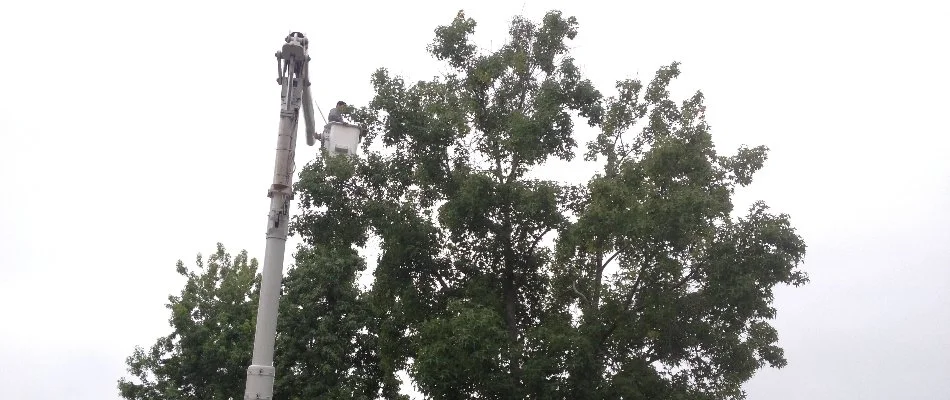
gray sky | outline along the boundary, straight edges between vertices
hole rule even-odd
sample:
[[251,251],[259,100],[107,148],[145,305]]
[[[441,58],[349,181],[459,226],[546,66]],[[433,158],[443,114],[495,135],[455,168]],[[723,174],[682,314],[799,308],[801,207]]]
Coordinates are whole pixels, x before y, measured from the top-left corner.
[[[368,76],[380,65],[413,79],[427,79],[440,70],[424,51],[437,25],[449,22],[460,7],[479,23],[478,38],[486,49],[503,41],[509,18],[522,10],[532,19],[555,7],[579,18],[580,30],[573,53],[586,74],[606,92],[615,80],[637,76],[648,80],[659,66],[681,60],[683,73],[673,88],[680,99],[699,88],[707,96],[707,113],[720,152],[730,153],[741,143],[772,148],[767,166],[735,200],[741,210],[757,198],[788,214],[810,247],[804,268],[813,280],[805,288],[777,290],[778,330],[790,365],[782,370],[763,370],[747,386],[751,399],[950,399],[950,169],[946,115],[950,85],[946,42],[950,35],[947,2],[799,1],[771,7],[764,2],[578,2],[556,1],[376,2],[196,2],[9,1],[0,6],[0,305],[5,321],[0,327],[0,383],[9,399],[117,399],[116,382],[134,345],[147,345],[168,332],[166,296],[181,289],[173,264],[213,250],[216,241],[262,258],[279,102],[274,55],[289,30],[301,30],[311,36],[315,96],[325,112],[339,99],[362,105],[373,95]],[[300,142],[299,166],[313,158],[316,150]],[[579,179],[590,171],[564,171]]]

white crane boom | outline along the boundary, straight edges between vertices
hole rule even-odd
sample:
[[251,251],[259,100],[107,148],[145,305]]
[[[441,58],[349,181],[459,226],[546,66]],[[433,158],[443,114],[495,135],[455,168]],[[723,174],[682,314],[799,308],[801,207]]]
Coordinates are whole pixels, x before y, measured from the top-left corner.
[[292,182],[295,169],[295,153],[299,112],[302,105],[304,115],[307,144],[313,146],[319,139],[322,154],[331,156],[340,155],[356,156],[361,136],[360,128],[351,124],[332,122],[325,126],[323,134],[316,133],[309,77],[308,39],[300,32],[292,32],[286,38],[281,51],[276,54],[278,65],[278,82],[281,86],[281,104],[275,165],[273,181],[267,193],[271,200],[266,233],[266,243],[252,360],[247,372],[244,400],[272,400],[276,372],[273,364],[279,301],[283,272],[283,263],[288,234],[289,206],[293,196]]
[[278,306],[283,270],[283,263],[288,232],[289,204],[293,197],[292,181],[295,168],[294,158],[296,145],[299,111],[302,104],[308,138],[315,136],[312,102],[309,85],[309,70],[308,39],[298,31],[287,35],[281,51],[277,53],[279,78],[278,82],[281,86],[281,104],[276,157],[273,181],[267,193],[271,200],[266,233],[266,243],[252,360],[247,372],[247,381],[244,400],[269,400],[273,398],[275,371],[273,364]]

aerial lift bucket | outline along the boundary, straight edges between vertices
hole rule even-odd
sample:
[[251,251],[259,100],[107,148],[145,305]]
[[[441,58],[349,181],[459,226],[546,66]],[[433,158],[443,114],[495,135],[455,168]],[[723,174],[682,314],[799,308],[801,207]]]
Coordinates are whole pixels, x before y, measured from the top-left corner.
[[344,123],[332,122],[327,124],[322,140],[323,148],[327,151],[328,155],[344,155],[356,156],[358,153],[358,148],[360,141],[360,134],[361,130],[358,126]]

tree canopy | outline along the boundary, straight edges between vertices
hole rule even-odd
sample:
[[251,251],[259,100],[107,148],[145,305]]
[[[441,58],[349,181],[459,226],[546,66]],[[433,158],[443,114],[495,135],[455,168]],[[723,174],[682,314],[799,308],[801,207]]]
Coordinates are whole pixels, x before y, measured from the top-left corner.
[[[731,198],[736,188],[748,185],[767,159],[767,147],[741,147],[729,156],[716,152],[700,91],[677,103],[667,88],[680,73],[679,62],[661,67],[651,81],[621,80],[605,95],[586,79],[570,54],[568,43],[579,33],[576,19],[551,10],[539,22],[520,17],[512,19],[507,44],[484,53],[470,40],[477,23],[460,12],[450,24],[438,27],[428,51],[451,72],[411,84],[381,68],[372,76],[375,98],[351,114],[365,129],[362,157],[320,157],[305,165],[295,188],[302,209],[292,228],[304,241],[285,280],[278,327],[276,396],[289,399],[398,399],[405,370],[418,391],[430,399],[741,399],[741,386],[761,367],[786,365],[774,327],[773,289],[780,284],[802,285],[808,278],[799,268],[806,246],[784,214],[772,212],[761,200],[735,218]],[[184,312],[196,306],[172,298],[174,336],[160,339],[149,355],[138,349],[128,363],[133,376],[147,370],[166,376],[150,387],[120,382],[125,399],[219,397],[223,386],[239,397],[250,352],[256,298],[243,263],[236,284],[191,275],[186,291],[197,291],[205,278],[222,282],[206,290],[242,293],[245,303],[202,305],[217,318],[241,323],[223,324]],[[600,166],[587,182],[575,183],[532,177],[552,159],[571,161],[579,156]],[[378,239],[380,251],[370,289],[361,289],[355,281],[367,265],[355,250],[368,246],[370,237]],[[578,128],[594,130],[597,138],[583,146],[576,140]],[[224,337],[232,338],[228,351],[218,351]],[[195,368],[188,362],[199,355],[206,365]]]

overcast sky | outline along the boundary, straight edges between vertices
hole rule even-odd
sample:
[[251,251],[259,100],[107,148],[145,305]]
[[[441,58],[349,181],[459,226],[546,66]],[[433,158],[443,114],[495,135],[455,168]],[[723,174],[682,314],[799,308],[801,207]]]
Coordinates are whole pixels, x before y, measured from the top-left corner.
[[[747,386],[750,399],[950,399],[950,142],[946,120],[950,82],[948,5],[939,1],[857,1],[731,2],[468,1],[464,2],[182,1],[139,2],[9,0],[0,5],[0,306],[0,385],[9,399],[117,399],[116,380],[125,374],[124,358],[138,345],[148,346],[168,332],[166,298],[182,288],[173,264],[213,250],[216,242],[261,258],[280,102],[274,55],[290,29],[305,32],[311,39],[313,91],[325,113],[338,99],[364,105],[372,94],[369,75],[381,65],[413,79],[428,79],[441,69],[424,51],[437,25],[450,22],[460,7],[478,22],[478,43],[489,49],[504,39],[509,18],[521,12],[536,20],[553,7],[578,17],[581,28],[572,52],[585,73],[604,91],[610,91],[615,80],[638,76],[648,80],[659,66],[681,60],[683,73],[673,91],[681,99],[699,89],[707,96],[707,114],[719,152],[730,153],[741,144],[770,146],[770,158],[752,186],[736,195],[739,210],[758,198],[790,216],[809,246],[804,268],[813,280],[805,288],[777,290],[777,328],[790,365],[782,370],[762,370]],[[298,166],[312,159],[317,151],[299,141]],[[563,171],[578,180],[591,171]]]

